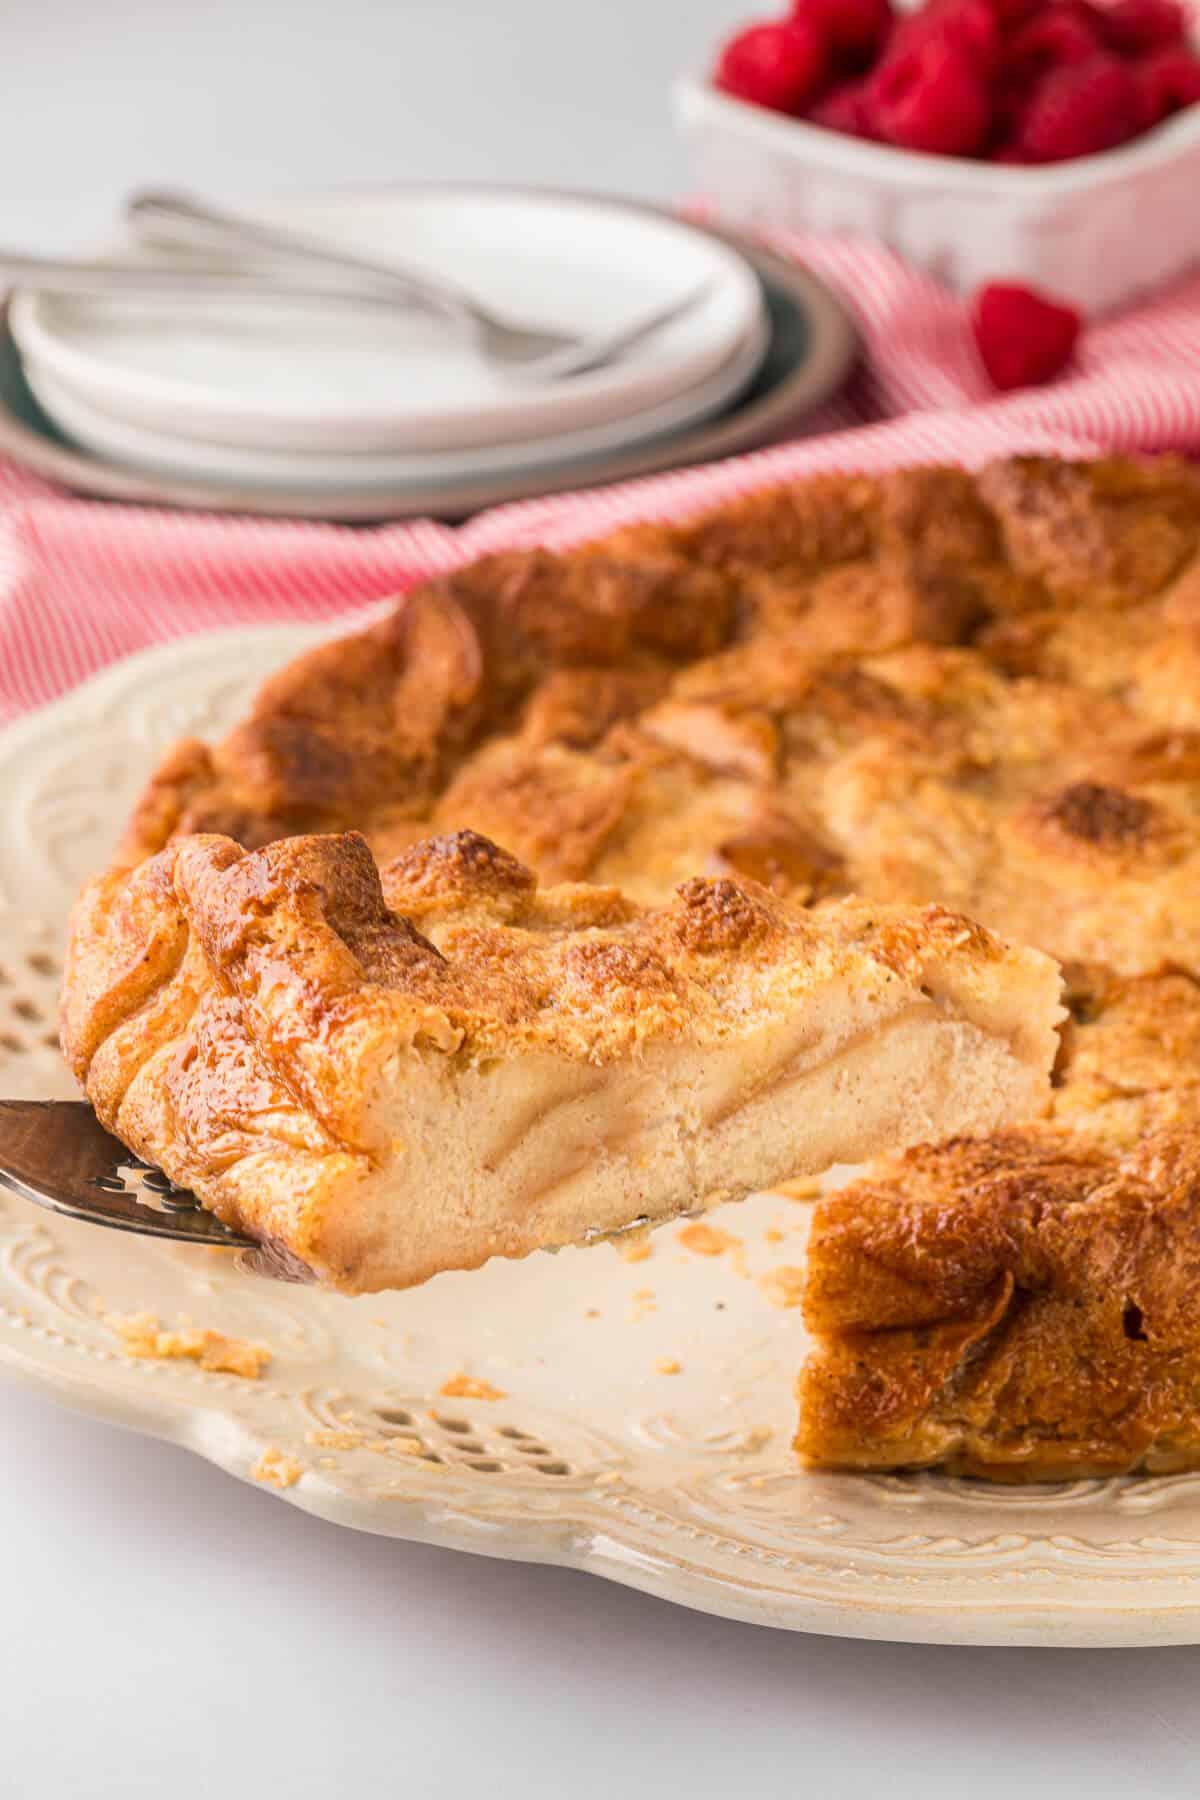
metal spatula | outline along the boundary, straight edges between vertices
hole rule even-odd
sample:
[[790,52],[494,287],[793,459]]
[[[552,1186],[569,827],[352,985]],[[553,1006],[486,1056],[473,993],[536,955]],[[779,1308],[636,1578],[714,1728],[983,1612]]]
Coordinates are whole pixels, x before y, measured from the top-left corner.
[[0,1100],[0,1184],[29,1201],[77,1220],[196,1245],[259,1251],[254,1241],[225,1227],[214,1215],[201,1207],[191,1192],[176,1188],[165,1174],[138,1159],[100,1125],[90,1105],[83,1102],[40,1102]]

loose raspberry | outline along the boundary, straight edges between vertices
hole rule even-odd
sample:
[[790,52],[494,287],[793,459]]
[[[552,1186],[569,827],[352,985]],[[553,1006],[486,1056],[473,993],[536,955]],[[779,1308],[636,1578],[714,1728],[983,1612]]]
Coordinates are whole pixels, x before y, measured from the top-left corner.
[[795,21],[807,23],[815,29],[835,55],[856,63],[866,64],[880,51],[891,31],[894,21],[892,0],[794,0],[793,17]]
[[865,82],[845,82],[829,91],[806,115],[809,121],[827,129],[862,138],[873,138],[875,134]]
[[1058,162],[1101,152],[1127,141],[1142,129],[1143,111],[1137,85],[1129,68],[1108,55],[1098,55],[1083,63],[1065,65],[1051,72],[1036,88],[1028,105],[1017,120],[1014,137],[1015,146],[1037,163]]
[[1121,55],[1133,56],[1185,43],[1187,35],[1187,19],[1184,8],[1173,0],[1113,0],[1099,12],[1106,41]]
[[1174,113],[1200,101],[1200,58],[1183,45],[1162,50],[1133,65],[1133,76],[1140,99],[1142,129],[1150,129]]
[[967,156],[979,150],[988,134],[992,113],[983,80],[971,57],[953,42],[938,35],[930,35],[888,53],[869,83],[868,102],[872,124],[879,137],[895,146],[938,154]]
[[1072,356],[1082,325],[1081,315],[1071,307],[1059,304],[1020,284],[993,283],[980,290],[973,301],[971,320],[976,346],[993,386],[1003,391],[1045,382],[1060,372]]
[[734,36],[722,49],[714,75],[716,86],[736,97],[773,110],[790,113],[799,112],[816,96],[828,74],[827,52],[824,43],[811,26],[799,21],[753,25]]

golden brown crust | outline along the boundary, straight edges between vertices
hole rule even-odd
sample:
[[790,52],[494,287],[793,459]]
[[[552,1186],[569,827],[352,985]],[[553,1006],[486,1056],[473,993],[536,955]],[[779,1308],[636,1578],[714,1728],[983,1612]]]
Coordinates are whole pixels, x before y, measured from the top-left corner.
[[[563,1208],[539,1221],[535,1187],[501,1206],[498,1165],[560,1100],[591,1096],[578,1128],[589,1155],[632,1139],[616,1224],[660,1208],[647,1154],[651,1138],[683,1103],[693,1139],[718,1145],[725,1120],[822,1069],[877,1028],[925,1032],[925,1044],[964,1063],[961,1079],[947,1080],[943,1116],[994,1121],[1005,1104],[1035,1099],[1053,1056],[1058,982],[1048,958],[1009,949],[954,914],[842,903],[813,914],[762,889],[720,878],[693,878],[664,908],[641,909],[610,888],[538,886],[531,870],[478,834],[461,833],[414,846],[380,873],[362,837],[290,837],[248,854],[226,837],[183,837],[149,860],[91,883],[76,908],[63,1015],[64,1051],[104,1123],[242,1229],[272,1241],[343,1288],[397,1284],[561,1240]],[[899,1099],[850,1107],[839,1143],[847,1155],[878,1146],[880,1130],[904,1130],[915,1105],[904,1088]],[[469,1085],[475,1125],[492,1132],[477,1167],[445,1121]],[[494,1190],[498,1221],[476,1228],[471,1184]],[[496,1098],[503,1065],[533,1071],[514,1102]],[[632,1093],[604,1110],[606,1072],[620,1068]],[[782,1134],[769,1169],[782,1176],[803,1149]],[[677,1145],[670,1145],[668,1179],[694,1201]],[[676,1045],[691,1059],[672,1091],[663,1056]],[[415,1224],[414,1189],[426,1213],[416,1250],[404,1243]],[[397,1200],[379,1193],[380,1180],[398,1168]],[[421,1148],[421,1105],[438,1142]],[[447,1192],[418,1178],[436,1165]],[[574,1178],[573,1152],[557,1164]]]
[[796,1447],[814,1465],[870,1468],[938,1464],[962,1474],[1012,1480],[1183,1468],[1200,1462],[1200,985],[1184,975],[1090,984],[1065,1038],[1049,1122],[917,1150],[819,1203],[810,1233],[804,1308],[817,1343],[800,1381],[801,1425]]
[[806,1321],[819,1340],[801,1376],[799,1452],[814,1465],[837,1467],[944,1466],[957,1473],[1004,1481],[1194,1467],[1200,1455],[1200,1169],[1195,1130],[1153,1132],[1134,1151],[1110,1152],[1083,1136],[1035,1127],[910,1153],[895,1169],[820,1202],[813,1222],[804,1306]]
[[1172,965],[1200,973],[1200,732],[1200,476],[1175,460],[1071,465],[1033,458],[998,464],[975,477],[942,468],[823,480],[760,495],[690,524],[631,528],[577,552],[506,552],[415,591],[381,624],[304,656],[265,687],[250,718],[211,753],[189,744],[168,760],[130,828],[126,860],[154,852],[174,833],[217,830],[252,848],[292,833],[361,829],[382,861],[430,833],[471,827],[504,844],[546,879],[617,884],[644,902],[661,901],[695,872],[740,872],[806,900],[853,892],[902,903],[939,901],[1070,962],[1102,964],[1129,978]]
[[[114,1041],[132,1023],[141,1057],[153,1050],[143,1023],[165,988],[182,979],[191,1005],[198,983],[230,1001],[283,1080],[345,1142],[357,1136],[347,1110],[364,1096],[335,1097],[336,1073],[351,1032],[378,1027],[398,1039],[428,1033],[465,1056],[493,1055],[517,1043],[601,1065],[660,1038],[684,1035],[698,1048],[720,1044],[758,1007],[797,1004],[839,979],[877,997],[894,977],[910,990],[928,986],[1019,1038],[1023,1003],[1010,990],[1023,977],[1045,992],[1047,959],[1013,950],[961,917],[934,906],[918,911],[846,901],[812,913],[752,885],[721,878],[693,878],[663,908],[641,909],[613,890],[567,885],[540,890],[531,871],[479,834],[460,833],[416,846],[380,872],[361,836],[287,838],[252,854],[219,836],[181,838],[154,859],[89,884],[77,905],[63,1015],[64,1052],[106,1121],[115,1117],[128,1081],[123,1069],[100,1085],[96,1062],[115,1063]],[[1046,1020],[1034,1019],[1026,1047],[1033,1048]]]

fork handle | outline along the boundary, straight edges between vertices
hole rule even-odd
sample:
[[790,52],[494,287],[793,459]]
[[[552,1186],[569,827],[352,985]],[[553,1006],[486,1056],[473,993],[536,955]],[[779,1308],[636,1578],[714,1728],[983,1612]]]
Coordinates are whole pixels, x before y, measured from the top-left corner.
[[24,288],[55,295],[163,297],[188,301],[261,301],[394,310],[395,300],[380,287],[354,286],[346,280],[320,283],[313,274],[307,282],[285,281],[261,271],[240,271],[202,266],[186,267],[177,263],[166,266],[127,262],[29,256],[0,249],[0,287]]
[[450,283],[434,279],[409,266],[390,260],[383,262],[349,253],[318,237],[273,226],[207,206],[188,195],[170,190],[143,190],[132,195],[125,207],[125,221],[140,243],[165,248],[230,252],[269,257],[298,267],[353,279],[360,290],[365,283],[394,299],[402,299],[464,324],[487,325],[491,317],[473,298]]

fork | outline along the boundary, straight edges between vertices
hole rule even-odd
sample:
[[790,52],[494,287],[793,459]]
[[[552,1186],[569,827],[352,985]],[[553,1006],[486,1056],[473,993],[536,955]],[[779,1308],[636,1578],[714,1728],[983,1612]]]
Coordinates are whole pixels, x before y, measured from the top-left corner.
[[466,331],[486,359],[529,380],[559,380],[608,363],[696,307],[712,291],[710,280],[693,287],[677,299],[614,331],[587,337],[525,324],[506,318],[455,283],[392,259],[381,261],[351,253],[318,236],[275,227],[244,216],[212,208],[187,195],[169,190],[147,190],[135,193],[126,203],[124,221],[138,243],[151,247],[228,253],[262,259],[310,273],[349,278],[357,292],[421,307]]

